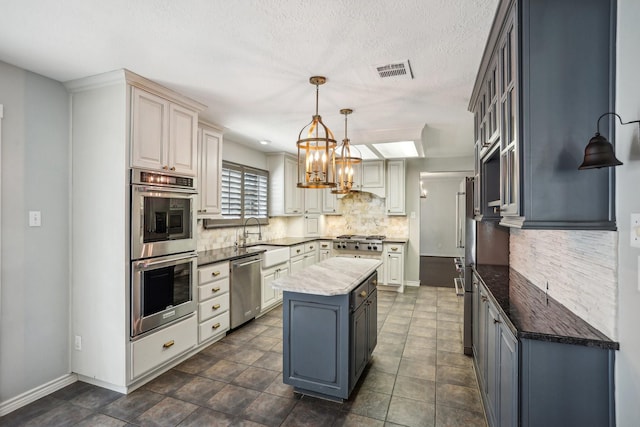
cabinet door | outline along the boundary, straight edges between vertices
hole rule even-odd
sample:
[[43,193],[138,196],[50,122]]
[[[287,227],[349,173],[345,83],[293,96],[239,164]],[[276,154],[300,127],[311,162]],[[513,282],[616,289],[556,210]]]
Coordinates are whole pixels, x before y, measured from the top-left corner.
[[386,258],[387,262],[386,268],[386,272],[387,276],[385,284],[390,285],[402,285],[403,265],[403,258],[402,260],[403,254],[389,253]]
[[291,258],[290,265],[290,269],[291,273],[293,273],[302,270],[304,267],[304,260],[305,262],[304,256],[297,256],[299,257]]
[[385,202],[388,215],[405,215],[405,160],[390,160],[387,164],[387,174],[386,197]]
[[362,373],[367,364],[369,355],[368,350],[368,333],[367,310],[368,307],[366,301],[352,314],[351,325],[351,352],[350,350],[352,368],[350,374],[350,383],[354,384],[357,379]]
[[133,167],[160,170],[169,170],[168,147],[168,117],[169,101],[133,86],[132,91],[131,143],[131,162]]
[[303,267],[305,268],[312,265],[316,263],[316,254],[314,253],[308,253],[310,254],[306,254],[303,258]]
[[519,166],[517,108],[517,103],[516,46],[514,19],[513,12],[505,27],[499,46],[500,82],[499,86],[500,90],[500,147],[501,195],[501,215],[506,216],[519,216]]
[[304,212],[311,214],[318,214],[322,213],[322,198],[324,191],[317,189],[303,189],[304,197]]
[[517,346],[517,340],[505,324],[501,323],[499,326],[499,367],[498,392],[497,396],[499,404],[499,408],[496,415],[498,426],[513,426],[517,425],[518,392],[517,383],[517,371],[518,367]]
[[472,283],[472,342],[473,352],[477,360],[478,359],[479,334],[479,326],[480,318],[479,313],[481,305],[480,304],[480,296],[479,283],[477,278],[475,274],[473,274]]
[[327,259],[330,258],[330,250],[326,249],[321,249],[319,252],[319,261],[322,261]]
[[385,184],[384,160],[376,160],[374,161],[368,161],[362,162],[362,181],[361,183],[363,188],[383,188]]
[[199,152],[200,154],[200,173],[198,183],[199,187],[200,205],[199,217],[212,217],[220,214],[221,210],[221,180],[220,176],[221,172],[222,154],[222,134],[207,128],[202,128],[200,132]]
[[277,272],[275,268],[264,272],[262,276],[262,285],[261,308],[261,312],[268,308],[272,305],[277,301],[277,293],[275,289],[271,287],[271,283],[276,279]]
[[169,146],[168,150],[169,162],[169,169],[178,173],[186,175],[196,176],[197,172],[197,132],[198,116],[197,112],[191,110],[175,104],[170,104],[169,109]]
[[297,175],[298,167],[297,163],[294,159],[286,158],[284,160],[285,164],[284,177],[284,184],[285,214],[302,214],[303,209],[302,208],[304,193],[303,195],[303,190],[297,187]]
[[327,188],[322,191],[322,213],[329,214],[337,214],[337,199],[336,194],[331,193],[331,189]]
[[320,233],[320,219],[318,215],[305,215],[304,220],[304,236],[318,236]]
[[486,379],[487,383],[486,390],[486,394],[489,412],[487,415],[494,422],[489,422],[490,425],[496,425],[495,422],[497,415],[497,410],[499,407],[498,384],[498,380],[500,365],[500,361],[498,352],[499,330],[499,325],[498,312],[492,303],[488,303],[487,320],[487,346],[486,361],[487,365],[486,374]]
[[370,360],[372,354],[377,344],[377,330],[378,326],[377,321],[377,290],[373,289],[375,290],[371,293],[367,302],[368,306],[367,305],[368,316],[367,320],[368,326],[368,339],[367,343],[368,349],[368,356]]
[[481,393],[486,393],[487,381],[486,372],[487,374],[487,331],[488,305],[488,297],[486,292],[481,285],[480,288],[480,297],[478,315],[478,340],[476,349],[477,353],[476,357],[479,371],[479,376],[482,382],[480,385]]

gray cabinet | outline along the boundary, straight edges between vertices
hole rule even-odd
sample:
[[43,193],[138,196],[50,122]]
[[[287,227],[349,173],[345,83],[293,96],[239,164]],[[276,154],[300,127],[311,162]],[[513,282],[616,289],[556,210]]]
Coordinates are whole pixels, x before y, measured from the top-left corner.
[[284,291],[283,318],[284,349],[283,354],[283,382],[294,386],[297,392],[336,400],[347,399],[371,358],[377,339],[377,276],[375,273],[361,283],[351,294],[326,296]]
[[[578,170],[587,143],[591,137],[598,117],[605,112],[614,110],[613,94],[615,49],[615,0],[592,0],[588,2],[577,0],[501,0],[490,34],[472,94],[469,107],[474,114],[475,138],[480,197],[476,211],[478,219],[500,219],[501,225],[537,229],[616,229],[613,186],[614,169]],[[602,121],[601,132],[612,138],[613,127],[610,121]]]
[[475,369],[489,427],[580,426],[614,426],[613,383],[614,354],[613,350],[541,339],[517,338],[513,326],[486,286],[474,272],[472,304],[473,310],[472,326]]

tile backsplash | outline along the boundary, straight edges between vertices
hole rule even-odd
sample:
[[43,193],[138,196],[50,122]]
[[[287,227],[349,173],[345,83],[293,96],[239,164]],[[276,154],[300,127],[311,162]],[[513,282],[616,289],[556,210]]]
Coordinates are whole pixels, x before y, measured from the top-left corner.
[[325,227],[324,234],[332,236],[343,234],[361,234],[366,235],[379,234],[391,237],[408,237],[409,233],[409,224],[406,216],[386,216],[385,199],[369,193],[363,192],[359,193],[351,193],[338,200],[338,209],[342,216],[327,216],[325,220]]
[[617,314],[617,265],[616,260],[618,236],[616,232],[604,231],[526,230],[510,229],[510,266],[519,272],[538,287],[545,291],[548,284],[549,295],[612,339],[616,340],[617,332],[615,321]]
[[[405,238],[409,236],[408,221],[407,216],[387,216],[385,210],[385,200],[370,193],[352,193],[338,200],[338,211],[343,215],[335,216],[324,216],[321,236],[335,236],[343,234],[380,234],[390,237]],[[230,227],[207,229],[203,228],[203,221],[198,221],[198,237],[197,250],[202,251],[233,246],[240,235],[242,227]],[[302,237],[301,217],[270,217],[268,225],[262,227],[263,241],[278,239],[288,237]],[[258,243],[258,235],[250,235],[246,243]],[[247,228],[251,233],[259,231],[257,226],[252,223]]]

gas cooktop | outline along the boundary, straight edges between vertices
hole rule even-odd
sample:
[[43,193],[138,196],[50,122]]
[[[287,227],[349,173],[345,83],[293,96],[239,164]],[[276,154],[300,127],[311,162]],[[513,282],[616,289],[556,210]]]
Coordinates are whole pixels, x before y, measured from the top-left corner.
[[356,251],[363,251],[382,252],[382,242],[386,236],[382,235],[362,235],[346,234],[335,237],[333,245],[334,249]]
[[344,235],[340,235],[336,237],[336,239],[343,240],[381,240],[385,239],[386,236],[382,235],[360,235],[350,234],[346,234]]

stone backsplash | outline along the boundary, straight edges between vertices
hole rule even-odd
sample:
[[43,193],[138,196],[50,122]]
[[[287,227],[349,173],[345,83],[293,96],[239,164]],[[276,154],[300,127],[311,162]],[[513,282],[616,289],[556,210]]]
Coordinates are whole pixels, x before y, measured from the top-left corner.
[[[203,220],[198,221],[198,235],[197,250],[202,251],[227,247],[232,246],[236,243],[236,238],[240,236],[243,227],[230,227],[207,229],[203,228]],[[288,226],[288,218],[282,217],[274,217],[269,219],[269,224],[261,227],[263,241],[283,238],[290,236],[287,232]],[[246,243],[254,243],[258,242],[258,235],[250,234]],[[247,227],[247,231],[253,233],[258,231],[258,227],[253,223]]]
[[617,266],[616,259],[618,236],[616,232],[600,231],[571,231],[527,230],[510,229],[510,267],[516,270],[542,290],[548,289],[549,295],[612,339],[617,339],[617,330],[615,321],[617,314]]
[[385,199],[376,196],[370,193],[363,192],[361,193],[351,193],[338,200],[338,211],[343,215],[339,216],[326,216],[324,235],[334,236],[342,234],[359,234],[368,235],[379,234],[391,237],[398,237],[400,238],[409,236],[409,223],[406,216],[386,216]]

